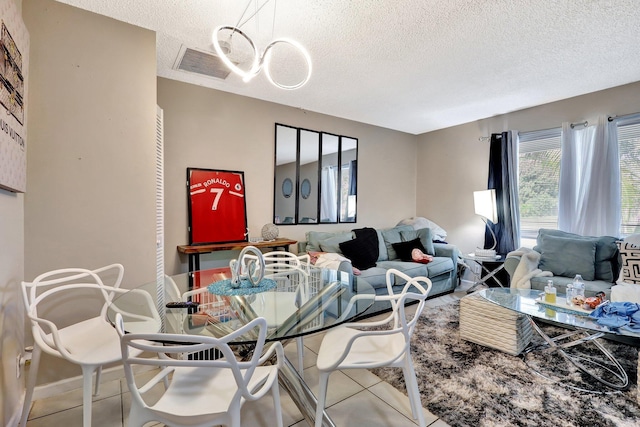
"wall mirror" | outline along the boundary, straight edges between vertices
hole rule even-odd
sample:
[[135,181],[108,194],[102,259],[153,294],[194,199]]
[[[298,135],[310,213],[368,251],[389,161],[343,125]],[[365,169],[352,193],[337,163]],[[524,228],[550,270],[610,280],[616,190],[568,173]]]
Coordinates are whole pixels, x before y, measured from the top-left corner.
[[[276,128],[276,139],[275,170],[274,187],[275,191],[274,196],[274,224],[291,224],[295,223],[296,208],[296,197],[290,197],[294,192],[295,185],[297,178],[297,159],[296,155],[297,149],[297,129],[290,127],[277,125]],[[291,182],[291,192],[287,198],[288,183]]]
[[320,133],[318,132],[300,129],[299,160],[299,176],[300,188],[298,202],[298,223],[318,223],[318,186],[319,182],[318,173],[319,167]]
[[356,208],[357,186],[357,140],[353,138],[341,137],[340,154],[341,175],[340,188],[340,222],[356,222]]
[[321,176],[321,204],[320,217],[322,223],[338,223],[338,176],[339,170],[338,166],[339,140],[339,136],[326,133],[322,133],[322,153]]
[[[279,225],[290,224],[316,224],[323,223],[356,222],[357,172],[357,139],[328,133],[293,127],[276,123],[275,130],[274,214],[274,223]],[[282,189],[286,179],[291,181],[292,191],[289,197],[285,196]]]

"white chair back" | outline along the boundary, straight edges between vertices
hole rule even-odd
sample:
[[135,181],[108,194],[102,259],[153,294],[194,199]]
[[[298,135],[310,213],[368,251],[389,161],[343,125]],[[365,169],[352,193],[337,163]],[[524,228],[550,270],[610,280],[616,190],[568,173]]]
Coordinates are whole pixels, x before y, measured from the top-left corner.
[[[271,389],[274,393],[278,426],[283,424],[277,394],[277,371],[281,365],[282,347],[278,342],[263,356],[267,328],[265,319],[257,318],[226,336],[219,338],[179,334],[125,334],[123,318],[118,314],[116,318],[116,328],[121,338],[121,348],[126,379],[132,398],[130,421],[132,425],[140,425],[153,420],[176,426],[189,425],[214,425],[222,423],[239,426],[240,408],[244,401],[255,401]],[[247,361],[238,361],[230,345],[237,337],[251,332],[255,333],[257,337],[253,354]],[[159,373],[142,385],[136,384],[135,369],[140,366],[151,366],[159,368]],[[168,386],[159,399],[156,393],[151,400],[145,396],[147,392],[166,379]],[[216,359],[186,358],[182,355],[209,353],[217,352],[222,356]],[[258,367],[276,352],[276,363],[272,366],[262,368]],[[159,356],[157,358],[137,357],[140,352]],[[236,383],[234,387],[229,384],[229,380]],[[216,379],[220,382],[215,389]]]

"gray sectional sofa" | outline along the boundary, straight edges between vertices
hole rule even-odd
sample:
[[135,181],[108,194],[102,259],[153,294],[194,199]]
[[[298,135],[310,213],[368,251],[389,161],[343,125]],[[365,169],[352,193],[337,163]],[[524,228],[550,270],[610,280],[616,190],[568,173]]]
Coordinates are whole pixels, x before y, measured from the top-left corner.
[[[391,268],[397,269],[411,277],[426,276],[432,281],[432,288],[429,298],[453,292],[457,285],[457,267],[459,256],[459,251],[455,245],[440,243],[434,243],[430,228],[416,230],[410,225],[402,225],[391,228],[374,230],[377,237],[377,258],[374,265],[365,269],[360,269],[360,276],[374,287],[376,294],[387,295],[386,282],[386,271]],[[355,239],[357,235],[356,231],[324,232],[310,231],[306,233],[306,241],[299,244],[298,252],[335,252],[349,258],[342,250],[340,245]],[[426,252],[433,256],[433,260],[426,264],[400,260],[398,253],[394,248],[394,244],[414,241],[419,239]],[[376,302],[367,314],[372,314],[390,309],[389,302]],[[395,292],[401,291],[406,281],[397,278],[393,286]],[[340,267],[346,271],[351,271],[350,265]]]

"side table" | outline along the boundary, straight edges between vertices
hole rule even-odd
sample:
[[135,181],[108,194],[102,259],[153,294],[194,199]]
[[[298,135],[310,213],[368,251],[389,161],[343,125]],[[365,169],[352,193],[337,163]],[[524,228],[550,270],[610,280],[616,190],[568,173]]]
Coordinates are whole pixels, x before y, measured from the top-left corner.
[[[466,293],[471,293],[478,289],[481,285],[487,285],[487,281],[492,278],[497,282],[500,287],[505,287],[496,276],[497,273],[504,269],[504,263],[507,257],[503,255],[497,255],[494,257],[479,257],[472,253],[470,254],[463,254],[461,257],[465,260],[471,261],[480,266],[481,270],[479,274],[474,272],[475,281],[473,286]],[[499,264],[496,266],[492,266],[492,269],[488,268],[486,264]]]

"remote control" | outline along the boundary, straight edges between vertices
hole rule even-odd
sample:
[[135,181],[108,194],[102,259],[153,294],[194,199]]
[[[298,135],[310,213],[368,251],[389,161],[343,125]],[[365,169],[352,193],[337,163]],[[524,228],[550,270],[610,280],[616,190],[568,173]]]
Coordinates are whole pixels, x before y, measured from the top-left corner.
[[176,302],[170,302],[166,303],[166,308],[194,308],[198,306],[198,303],[190,301],[186,302],[178,301]]

